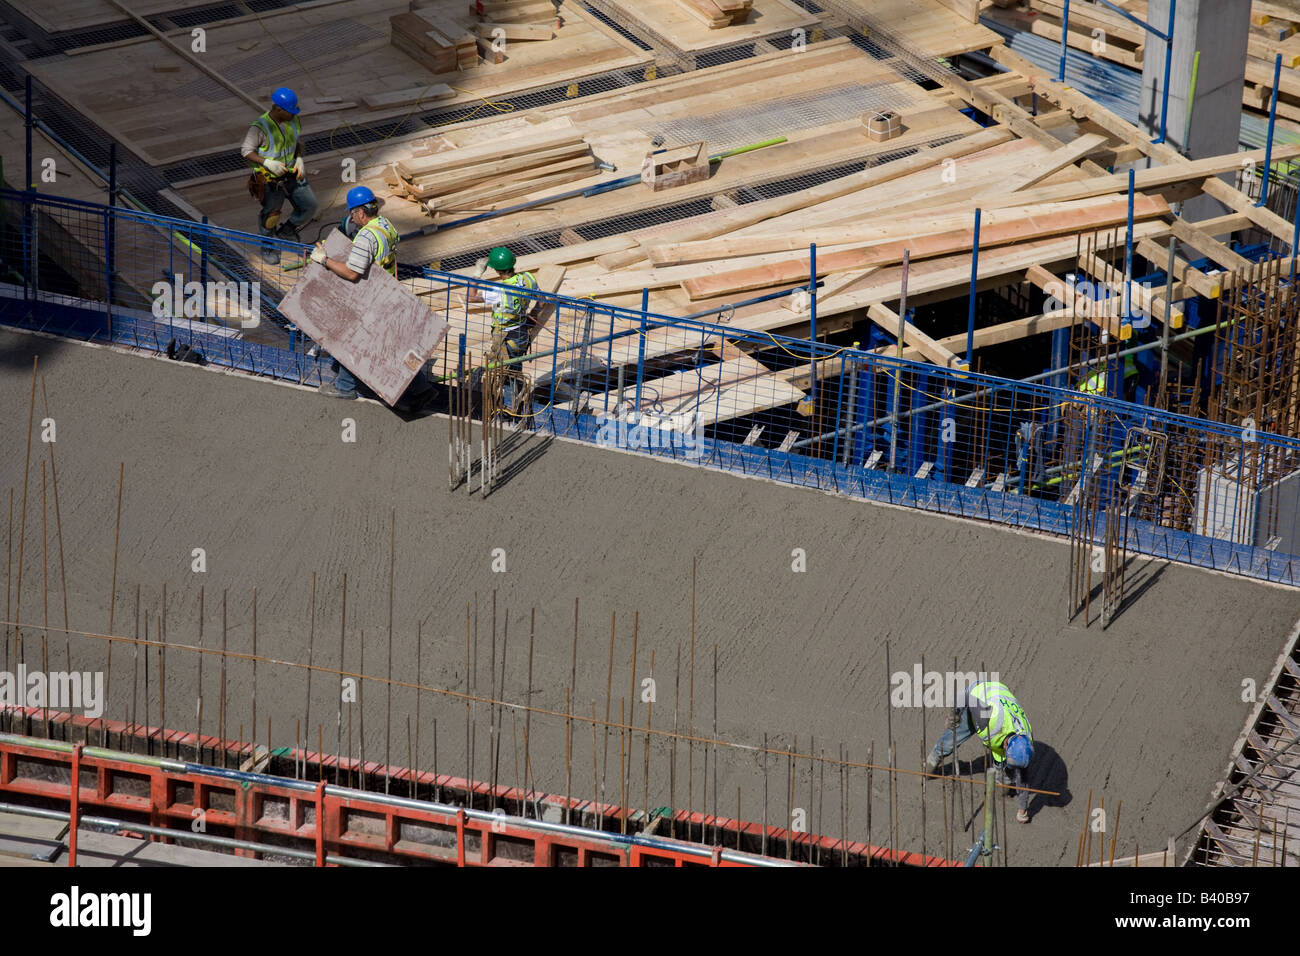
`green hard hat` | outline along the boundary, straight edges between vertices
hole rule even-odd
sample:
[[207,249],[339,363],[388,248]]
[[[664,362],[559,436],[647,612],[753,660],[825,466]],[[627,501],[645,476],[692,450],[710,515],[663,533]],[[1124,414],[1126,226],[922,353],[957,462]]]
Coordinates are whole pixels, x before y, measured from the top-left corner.
[[511,271],[514,267],[516,262],[516,257],[511,250],[502,246],[491,249],[488,259],[488,264],[493,268],[501,272]]

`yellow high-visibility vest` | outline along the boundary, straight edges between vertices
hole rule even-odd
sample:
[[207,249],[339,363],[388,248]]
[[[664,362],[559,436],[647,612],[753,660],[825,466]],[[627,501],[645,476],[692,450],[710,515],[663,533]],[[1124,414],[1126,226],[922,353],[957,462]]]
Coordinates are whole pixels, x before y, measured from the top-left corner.
[[[287,167],[292,166],[301,129],[299,120],[295,115],[283,126],[271,119],[268,111],[257,117],[251,125],[260,129],[268,144],[263,153],[264,158],[278,160]],[[277,178],[261,164],[256,164],[256,168],[269,178]]]
[[519,327],[532,299],[525,292],[538,290],[539,285],[535,277],[530,272],[522,272],[505,279],[501,284],[521,289],[520,293],[508,292],[504,294],[501,303],[493,310],[493,325],[497,331],[510,331]]
[[357,235],[358,239],[363,232],[367,232],[374,236],[377,242],[377,250],[374,261],[395,277],[396,273],[396,258],[395,249],[400,236],[390,222],[381,216],[376,216],[359,229]]
[[1009,689],[1002,683],[987,681],[971,686],[969,695],[984,705],[989,711],[987,723],[980,721],[983,726],[977,727],[978,736],[989,747],[996,764],[1005,761],[1005,741],[1013,734],[1024,734],[1032,741],[1032,728],[1023,709]]

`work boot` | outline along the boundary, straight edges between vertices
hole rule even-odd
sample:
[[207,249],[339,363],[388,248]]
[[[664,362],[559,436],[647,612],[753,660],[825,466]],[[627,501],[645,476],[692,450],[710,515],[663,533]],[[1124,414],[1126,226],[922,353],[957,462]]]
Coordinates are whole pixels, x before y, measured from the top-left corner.
[[941,759],[933,750],[926,757],[924,766],[926,774],[936,774],[940,763]]
[[334,382],[322,384],[318,390],[324,397],[348,400],[353,400],[357,398],[358,394],[356,390],[345,391],[339,390]]
[[277,247],[269,246],[264,246],[261,250],[261,258],[265,264],[278,266],[281,262],[281,255],[280,251]]

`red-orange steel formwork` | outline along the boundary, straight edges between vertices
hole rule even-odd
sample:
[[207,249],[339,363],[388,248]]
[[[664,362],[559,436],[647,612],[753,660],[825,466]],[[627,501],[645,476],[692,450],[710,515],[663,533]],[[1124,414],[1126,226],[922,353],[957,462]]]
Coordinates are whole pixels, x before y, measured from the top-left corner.
[[[615,833],[495,812],[354,789],[327,783],[219,768],[172,758],[125,753],[64,741],[0,733],[0,795],[51,802],[66,808],[70,822],[94,814],[110,817],[118,831],[173,842],[167,831],[201,843],[205,834],[224,840],[223,845],[240,856],[291,855],[320,864],[343,862],[479,866],[784,866],[787,860],[662,837]],[[495,788],[442,774],[420,773],[307,752],[286,751],[285,755],[327,778],[331,770],[391,781],[393,790],[414,785],[427,792],[474,793],[476,804],[543,805],[561,811],[567,805],[573,819],[619,821],[623,808],[506,787]],[[225,751],[241,760],[253,755],[253,745],[70,715],[50,713],[50,724],[70,740],[112,737],[154,740],[164,752]],[[843,854],[860,863],[869,858],[872,865],[955,866],[952,861],[796,832],[790,838],[802,858],[815,846],[826,859]],[[679,829],[717,827],[719,843],[761,840],[762,826],[678,810],[671,818]],[[0,708],[0,712],[43,722],[41,708]],[[783,848],[788,833],[782,828],[768,827],[768,847]],[[69,830],[70,862],[75,863],[77,826]],[[87,824],[102,829],[100,816]]]

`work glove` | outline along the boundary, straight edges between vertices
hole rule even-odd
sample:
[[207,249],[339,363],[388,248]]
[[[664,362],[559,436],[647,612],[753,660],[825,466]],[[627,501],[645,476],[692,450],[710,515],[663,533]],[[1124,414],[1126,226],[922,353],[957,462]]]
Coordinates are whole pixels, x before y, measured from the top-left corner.
[[480,278],[484,276],[488,267],[488,261],[486,257],[476,259],[475,268],[475,277]]
[[273,176],[278,177],[284,175],[286,171],[285,163],[273,158],[264,159],[262,164]]
[[327,258],[327,256],[323,245],[317,244],[313,250],[310,257],[311,261],[319,263],[323,265]]
[[954,710],[948,714],[946,722],[946,730],[954,730],[958,727],[960,720],[960,716],[959,712]]
[[306,172],[304,160],[300,155],[296,160],[293,167],[297,180],[305,180],[306,176]]

